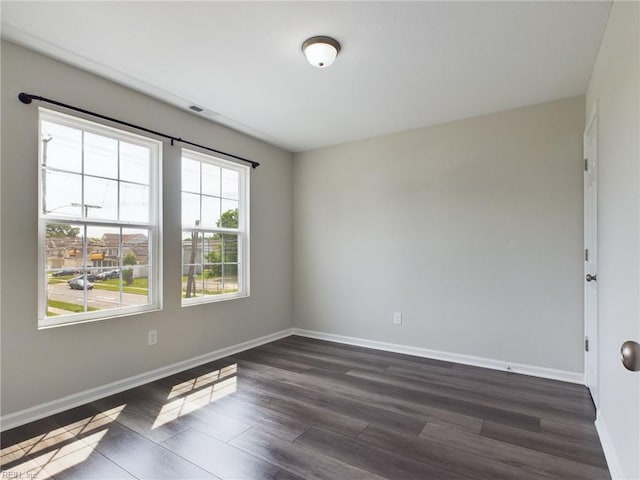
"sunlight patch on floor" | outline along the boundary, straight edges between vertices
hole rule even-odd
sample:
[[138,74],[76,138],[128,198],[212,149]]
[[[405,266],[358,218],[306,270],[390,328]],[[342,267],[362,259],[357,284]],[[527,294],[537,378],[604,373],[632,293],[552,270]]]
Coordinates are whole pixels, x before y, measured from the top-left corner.
[[208,373],[186,381],[176,385],[172,388],[168,396],[168,400],[181,396],[189,392],[210,384],[229,376],[237,374],[237,364],[233,364],[226,367]]
[[[230,369],[226,372],[213,372],[220,378],[229,377],[193,392],[200,378],[200,386],[207,385],[214,376],[204,379],[203,376],[193,380],[193,387],[188,389],[184,385],[188,382],[183,382],[183,386],[182,394],[191,392],[181,398],[176,399],[164,405],[158,415],[152,427],[154,429],[166,424],[180,417],[193,412],[237,391],[237,376],[227,377],[236,371]],[[173,398],[170,393],[169,398]]]
[[1,449],[2,478],[27,479],[44,479],[49,478],[67,469],[78,465],[87,460],[100,441],[108,431],[108,425],[117,419],[118,415],[124,410],[125,404],[87,417],[72,423],[32,437]]
[[59,448],[44,454],[35,458],[36,463],[42,465],[48,474],[53,476],[72,467],[76,466],[86,461],[93,452],[100,441],[108,432],[108,428],[104,428],[85,437],[78,439]]

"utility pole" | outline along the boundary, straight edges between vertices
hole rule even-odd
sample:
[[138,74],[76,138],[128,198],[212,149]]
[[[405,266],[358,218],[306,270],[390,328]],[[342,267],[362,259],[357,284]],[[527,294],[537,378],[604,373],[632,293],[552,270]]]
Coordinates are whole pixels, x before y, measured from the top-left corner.
[[49,134],[48,137],[42,139],[43,148],[42,151],[41,179],[42,185],[42,213],[44,214],[48,213],[46,207],[46,189],[47,157],[47,153],[48,143],[54,138]]
[[[185,294],[186,298],[196,297],[195,272],[195,265],[194,265],[196,258],[197,242],[199,234],[196,230],[191,235],[191,243],[190,264],[188,272],[186,290]],[[196,220],[195,224],[198,228],[200,221]],[[204,270],[203,273],[204,276]]]

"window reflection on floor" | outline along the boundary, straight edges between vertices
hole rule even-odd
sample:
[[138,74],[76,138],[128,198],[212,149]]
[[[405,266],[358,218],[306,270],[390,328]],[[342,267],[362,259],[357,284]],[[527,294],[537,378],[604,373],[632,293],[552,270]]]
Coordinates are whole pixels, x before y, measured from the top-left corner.
[[[40,427],[38,423],[17,428],[3,435],[3,443],[0,456],[1,479],[42,479],[51,478],[62,472],[72,473],[72,469],[86,462],[92,455],[109,430],[111,423],[116,421],[127,407],[128,403],[118,396],[105,400],[109,407],[94,414],[81,414],[84,407],[80,407],[77,413],[72,410],[61,415],[68,417],[77,414],[80,418],[60,426],[50,419],[43,419]],[[147,427],[141,426],[152,430],[198,410],[237,391],[237,364],[232,364],[194,377],[167,387],[168,392],[164,403],[159,405],[144,403],[144,408],[154,410]],[[129,407],[135,410],[135,401],[131,400]],[[125,416],[120,420],[126,425]]]
[[237,388],[237,365],[233,364],[218,370],[213,371],[181,383],[174,386],[168,396],[168,400],[175,399],[164,405],[152,427],[154,429],[201,408],[217,400],[235,392]]
[[[47,419],[43,419],[43,425],[38,431],[38,424],[17,428],[4,437],[0,455],[1,479],[46,479],[78,466],[89,459],[109,430],[110,424],[117,420],[128,404],[122,401],[116,401],[115,406],[90,415],[80,415],[81,419],[48,429],[54,422],[47,423]],[[165,404],[154,406],[144,406],[154,410],[153,423],[149,420],[148,430],[152,430],[209,405],[217,400],[233,393],[237,390],[237,364],[232,364],[194,377],[171,386],[168,390]],[[27,435],[22,433],[31,429],[39,433]],[[136,407],[132,402],[130,408]]]
[[123,404],[114,408],[104,411],[69,424],[34,436],[3,448],[0,453],[2,473],[2,478],[27,479],[46,479],[87,460],[97,445],[108,431],[109,424],[117,419],[127,405]]

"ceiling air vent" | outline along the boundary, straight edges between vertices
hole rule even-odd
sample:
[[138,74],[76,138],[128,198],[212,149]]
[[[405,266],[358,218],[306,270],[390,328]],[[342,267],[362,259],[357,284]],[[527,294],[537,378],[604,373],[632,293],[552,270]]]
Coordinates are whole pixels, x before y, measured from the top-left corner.
[[199,113],[204,111],[204,109],[195,105],[191,105],[190,104],[189,109],[191,109],[191,110]]

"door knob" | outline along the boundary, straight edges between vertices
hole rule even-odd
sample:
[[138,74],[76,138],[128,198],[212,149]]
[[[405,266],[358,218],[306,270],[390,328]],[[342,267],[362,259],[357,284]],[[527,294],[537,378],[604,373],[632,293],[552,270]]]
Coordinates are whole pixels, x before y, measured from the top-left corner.
[[592,274],[587,274],[586,277],[585,276],[587,282],[596,281],[597,281],[597,274],[591,275]]
[[621,349],[621,360],[625,368],[631,371],[635,372],[640,371],[640,344],[634,341],[629,340],[623,343]]

